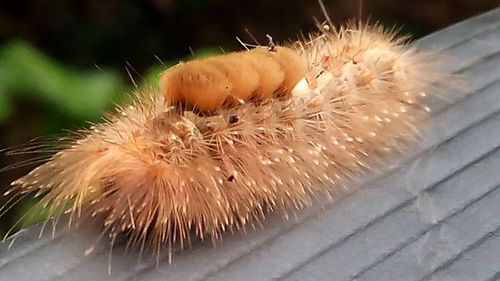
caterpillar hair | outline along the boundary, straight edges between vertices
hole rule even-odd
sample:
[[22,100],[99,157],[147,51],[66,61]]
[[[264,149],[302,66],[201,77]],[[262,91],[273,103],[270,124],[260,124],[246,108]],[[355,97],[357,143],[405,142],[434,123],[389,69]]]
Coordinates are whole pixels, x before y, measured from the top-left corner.
[[191,235],[216,241],[224,231],[242,229],[260,222],[270,212],[276,212],[284,216],[310,205],[319,197],[332,197],[336,188],[347,188],[350,180],[368,169],[376,169],[387,155],[401,152],[418,137],[429,109],[425,104],[426,93],[435,91],[434,83],[437,72],[434,57],[417,50],[391,30],[387,30],[378,25],[366,25],[357,23],[334,29],[323,28],[316,34],[287,46],[258,47],[249,50],[181,63],[162,72],[157,86],[139,90],[130,105],[120,107],[102,123],[80,132],[68,145],[57,152],[46,162],[12,183],[12,187],[7,193],[18,199],[32,193],[41,198],[39,204],[57,217],[67,213],[69,226],[74,227],[88,220],[101,226],[112,242],[119,234],[128,237],[129,244],[151,246],[157,253],[175,244],[184,247]]

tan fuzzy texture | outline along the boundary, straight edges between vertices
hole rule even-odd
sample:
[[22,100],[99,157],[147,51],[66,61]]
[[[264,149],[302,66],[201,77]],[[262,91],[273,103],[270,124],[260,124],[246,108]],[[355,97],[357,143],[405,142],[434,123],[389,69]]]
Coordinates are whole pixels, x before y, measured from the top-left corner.
[[[247,65],[242,69],[261,80],[266,70],[251,66],[253,58],[234,56],[230,62],[222,60],[224,71],[216,77],[220,80],[228,79],[236,83],[246,83],[238,93],[252,92],[263,98],[256,102],[241,93],[244,103],[226,107],[223,98],[203,103],[211,114],[201,114],[178,107],[174,95],[187,95],[164,86],[176,67],[164,73],[158,89],[140,91],[130,105],[119,108],[117,113],[85,132],[68,147],[58,152],[47,162],[13,183],[12,193],[41,193],[41,205],[54,210],[64,209],[69,215],[71,224],[76,225],[85,220],[93,220],[104,227],[112,240],[124,232],[129,238],[130,244],[151,245],[158,251],[169,248],[175,243],[184,246],[190,235],[217,240],[224,231],[244,228],[259,222],[270,212],[275,211],[285,216],[313,203],[317,197],[331,197],[336,188],[349,186],[349,180],[369,169],[377,169],[385,155],[404,151],[407,144],[417,139],[419,130],[424,124],[428,109],[422,102],[422,97],[431,87],[435,71],[431,56],[420,53],[408,46],[392,32],[379,27],[353,24],[335,31],[325,31],[290,46],[305,68],[303,78],[288,96],[274,95],[281,85],[290,85],[285,80],[301,72],[288,60],[275,62],[263,60],[262,65],[276,70],[260,83],[242,81],[240,76],[230,72],[242,70],[236,65]],[[197,64],[212,70],[221,59],[214,58],[199,62],[187,63],[195,73]],[[192,101],[211,98],[207,92],[219,97],[227,94],[218,92],[216,85],[205,92],[189,93],[201,96]],[[204,91],[197,85],[188,91]],[[273,82],[270,77],[278,77],[279,83]],[[177,89],[191,85],[177,84]]]

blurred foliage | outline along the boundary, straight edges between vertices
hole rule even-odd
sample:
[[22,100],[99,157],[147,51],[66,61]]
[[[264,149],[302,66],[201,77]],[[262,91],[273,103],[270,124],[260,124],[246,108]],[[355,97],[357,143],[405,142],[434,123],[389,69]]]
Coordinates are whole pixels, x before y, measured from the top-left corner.
[[108,108],[110,101],[117,99],[118,95],[124,89],[124,83],[114,72],[105,70],[86,72],[80,72],[63,65],[44,55],[23,41],[12,41],[0,48],[0,94],[5,102],[2,106],[0,113],[0,122],[6,121],[10,112],[9,101],[15,95],[30,95],[26,98],[42,100],[50,107],[56,108],[66,115],[70,115],[80,119],[95,119],[103,111]]
[[[134,82],[141,87],[155,84],[159,73],[178,61],[220,52],[222,47],[226,50],[242,49],[234,36],[240,37],[243,41],[253,43],[253,36],[259,41],[266,42],[265,34],[270,33],[277,42],[297,38],[298,34],[313,31],[315,24],[313,17],[320,20],[324,18],[316,1],[290,0],[265,1],[201,0],[147,0],[143,1],[119,0],[100,1],[96,0],[80,1],[27,0],[9,1],[0,1],[0,131],[0,149],[25,143],[36,137],[61,133],[62,129],[71,130],[86,127],[88,121],[98,121],[102,113],[112,109],[114,103],[123,103],[134,89]],[[438,0],[432,1],[402,0],[324,0],[334,22],[338,24],[355,17],[378,19],[385,25],[402,25],[402,30],[418,37],[498,5],[498,0]],[[35,199],[26,199],[0,218],[0,234],[6,231],[16,221],[21,220],[21,225],[27,225],[48,215],[39,209],[32,209]],[[34,164],[0,173],[0,191],[5,190],[11,181],[32,169]],[[29,159],[34,155],[6,155],[2,153],[0,157],[0,168]],[[0,197],[0,207],[8,198]],[[27,210],[33,210],[30,214],[23,217]],[[191,48],[197,50],[192,55]]]

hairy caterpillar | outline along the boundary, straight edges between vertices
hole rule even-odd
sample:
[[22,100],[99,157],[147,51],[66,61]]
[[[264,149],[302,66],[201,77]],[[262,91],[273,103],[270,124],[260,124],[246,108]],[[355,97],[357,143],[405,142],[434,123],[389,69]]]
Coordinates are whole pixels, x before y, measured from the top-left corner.
[[[278,47],[276,55],[263,48],[182,64],[163,73],[157,89],[142,89],[129,106],[118,108],[117,113],[80,134],[72,143],[58,152],[46,163],[12,183],[13,187],[9,192],[21,197],[32,192],[41,197],[40,203],[58,216],[66,212],[72,225],[91,219],[101,224],[112,241],[120,234],[128,235],[130,244],[151,245],[157,252],[178,242],[182,247],[192,233],[203,239],[208,237],[215,240],[227,229],[239,229],[262,220],[268,212],[275,211],[286,216],[289,212],[312,204],[315,197],[330,197],[336,187],[348,185],[348,180],[366,169],[376,168],[383,155],[404,150],[406,143],[414,140],[428,110],[422,102],[425,91],[432,90],[431,82],[435,72],[431,58],[404,44],[404,39],[378,26],[354,24],[335,30],[323,30],[309,39],[297,42],[292,48]],[[184,79],[198,75],[205,76],[196,83],[185,83]],[[232,96],[244,103],[227,104]],[[259,100],[265,102],[245,102]]]

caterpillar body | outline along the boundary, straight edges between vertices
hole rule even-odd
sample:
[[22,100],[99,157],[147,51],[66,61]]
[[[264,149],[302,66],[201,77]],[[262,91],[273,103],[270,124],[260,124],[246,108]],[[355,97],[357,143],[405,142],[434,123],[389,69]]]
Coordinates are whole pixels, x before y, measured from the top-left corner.
[[226,229],[240,229],[259,222],[271,211],[285,215],[312,204],[316,197],[331,197],[336,188],[348,186],[349,180],[367,169],[375,169],[384,155],[404,151],[406,144],[416,139],[429,109],[423,103],[424,92],[433,90],[431,83],[436,72],[433,58],[405,44],[405,39],[377,25],[352,24],[332,31],[323,30],[306,40],[297,42],[291,47],[260,48],[179,64],[161,74],[158,88],[141,89],[129,106],[119,107],[116,114],[82,132],[68,146],[63,148],[48,161],[14,182],[8,192],[20,197],[33,193],[41,197],[40,204],[57,215],[67,213],[72,227],[90,219],[101,225],[112,240],[121,234],[126,234],[131,244],[152,246],[157,252],[177,242],[182,248],[191,235],[217,240]]

